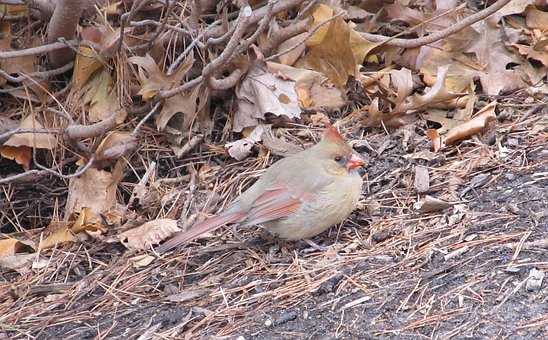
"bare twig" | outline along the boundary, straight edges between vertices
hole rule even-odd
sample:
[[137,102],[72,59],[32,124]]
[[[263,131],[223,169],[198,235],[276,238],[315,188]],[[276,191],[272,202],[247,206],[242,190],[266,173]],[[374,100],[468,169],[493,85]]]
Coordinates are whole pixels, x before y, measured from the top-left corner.
[[161,102],[157,102],[147,114],[137,125],[134,129],[132,133],[133,137],[134,136],[138,134],[140,129],[147,120],[157,111],[160,106]]
[[215,72],[218,72],[220,68],[228,63],[232,57],[234,52],[238,46],[248,26],[248,21],[252,14],[251,6],[242,6],[239,16],[237,20],[236,27],[232,36],[227,45],[223,51],[217,58],[213,60],[205,66],[202,72],[202,75],[209,85],[215,86],[215,82],[210,82],[210,80],[213,76]]
[[118,113],[114,112],[107,118],[97,123],[88,125],[74,124],[69,125],[65,130],[65,135],[67,139],[73,140],[80,139],[97,137],[107,132],[113,128],[116,124],[116,118]]
[[50,77],[62,74],[68,71],[73,68],[74,64],[75,63],[71,62],[58,68],[47,71],[38,72],[34,72],[23,76],[14,77],[4,71],[4,70],[0,69],[0,76],[4,77],[9,81],[18,83],[22,82],[26,79],[30,78],[46,79]]
[[285,50],[271,56],[264,60],[269,61],[279,57],[288,53],[292,51],[302,44],[324,25],[343,15],[344,13],[345,12],[341,12],[321,22],[308,33],[305,39],[302,41],[292,46]]
[[152,48],[155,41],[164,30],[169,19],[172,9],[173,6],[171,5],[169,0],[166,0],[164,18],[151,39],[150,39],[148,45],[149,43],[148,50]]
[[271,54],[275,48],[277,48],[282,42],[307,31],[310,19],[305,19],[296,23],[273,32],[262,52],[267,56]]
[[367,33],[361,33],[362,37],[372,42],[377,42],[385,45],[406,48],[415,48],[433,43],[460,31],[465,28],[491,15],[509,3],[512,0],[499,0],[492,5],[484,9],[441,31],[436,32],[424,37],[413,39],[401,39]]
[[66,45],[75,46],[79,45],[77,40],[67,40],[69,41],[57,42],[52,43],[26,49],[13,51],[0,51],[0,59],[19,58],[19,57],[35,55],[47,53],[59,49],[65,48],[68,46]]
[[1,143],[6,140],[13,135],[25,133],[51,134],[61,134],[65,131],[62,129],[45,129],[23,128],[17,128],[4,133],[0,134],[0,143]]

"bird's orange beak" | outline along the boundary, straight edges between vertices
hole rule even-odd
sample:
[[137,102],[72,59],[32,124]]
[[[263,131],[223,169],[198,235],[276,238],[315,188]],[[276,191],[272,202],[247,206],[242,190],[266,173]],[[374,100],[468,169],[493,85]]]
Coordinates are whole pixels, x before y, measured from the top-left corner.
[[365,163],[363,159],[357,155],[353,153],[346,163],[347,170],[350,170],[355,169],[361,167],[365,165]]

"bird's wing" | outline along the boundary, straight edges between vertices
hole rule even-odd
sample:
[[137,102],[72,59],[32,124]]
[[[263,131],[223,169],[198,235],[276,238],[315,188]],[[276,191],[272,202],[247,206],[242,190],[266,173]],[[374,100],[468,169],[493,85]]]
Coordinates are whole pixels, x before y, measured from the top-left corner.
[[301,192],[283,185],[276,185],[264,191],[253,203],[249,211],[248,211],[246,219],[241,223],[244,225],[251,225],[258,224],[286,217],[296,212],[301,206],[305,202],[313,200],[313,195],[309,194],[305,192]]

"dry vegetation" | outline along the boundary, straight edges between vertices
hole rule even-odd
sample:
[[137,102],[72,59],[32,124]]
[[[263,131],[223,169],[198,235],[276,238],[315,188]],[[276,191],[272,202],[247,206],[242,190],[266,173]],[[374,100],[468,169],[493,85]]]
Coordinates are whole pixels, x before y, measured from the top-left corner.
[[[126,0],[122,1],[0,0],[0,338],[297,338],[500,338],[540,338],[548,332],[547,297],[548,200],[547,129],[548,6],[545,1],[298,1]],[[153,247],[174,233],[218,211],[247,187],[275,160],[313,144],[326,122],[335,123],[357,151],[368,161],[361,205],[346,222],[313,239],[323,251],[299,242],[279,242],[255,227],[236,231],[226,227],[163,257],[155,253]]]

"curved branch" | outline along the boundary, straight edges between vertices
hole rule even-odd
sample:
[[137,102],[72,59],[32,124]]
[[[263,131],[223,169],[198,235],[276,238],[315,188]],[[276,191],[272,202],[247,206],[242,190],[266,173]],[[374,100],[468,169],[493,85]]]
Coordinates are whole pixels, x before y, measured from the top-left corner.
[[107,132],[111,129],[116,125],[116,121],[117,113],[115,112],[109,117],[97,123],[88,125],[73,124],[68,126],[65,130],[65,134],[68,139],[72,140],[79,139],[96,137]]
[[214,77],[210,77],[208,80],[208,84],[212,89],[217,90],[226,90],[231,88],[235,86],[243,74],[243,71],[239,69],[236,69],[228,76],[224,78],[220,79],[218,79]]
[[204,67],[202,74],[205,79],[208,79],[232,58],[234,52],[238,46],[248,26],[249,19],[253,13],[250,6],[242,6],[240,13],[237,20],[236,27],[232,36],[227,45],[223,51],[217,58],[213,60]]
[[382,44],[380,45],[385,45],[406,48],[416,48],[433,43],[460,31],[465,28],[491,15],[509,3],[512,0],[499,0],[492,5],[474,14],[469,16],[456,24],[445,29],[431,34],[427,36],[415,39],[405,39],[395,38],[367,33],[359,33],[362,37],[372,42],[377,42]]
[[[47,38],[49,43],[56,42],[59,38],[63,38],[66,40],[73,39],[76,34],[76,28],[79,22],[80,17],[88,1],[84,0],[58,0],[53,14],[49,22],[48,27]],[[59,67],[68,63],[74,59],[74,51],[65,47],[64,49],[55,50],[48,53],[50,63],[55,67]]]

